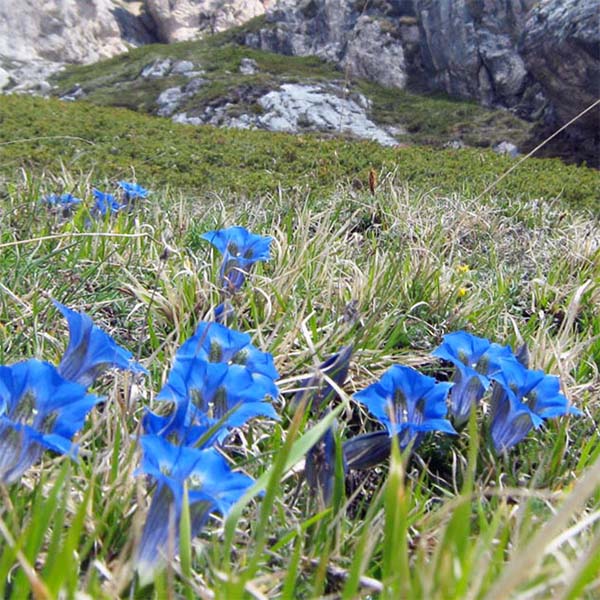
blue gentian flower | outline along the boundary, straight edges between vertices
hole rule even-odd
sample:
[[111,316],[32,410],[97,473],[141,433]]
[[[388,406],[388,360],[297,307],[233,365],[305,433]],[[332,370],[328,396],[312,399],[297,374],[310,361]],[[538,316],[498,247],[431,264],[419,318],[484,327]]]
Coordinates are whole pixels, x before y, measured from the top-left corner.
[[299,383],[297,391],[291,403],[293,409],[297,408],[300,403],[303,399],[307,399],[307,405],[311,411],[318,413],[325,400],[334,398],[337,394],[332,386],[323,376],[325,375],[339,386],[342,387],[346,379],[353,350],[353,346],[346,346],[341,348],[339,352],[332,355],[318,367],[317,373]]
[[227,291],[234,292],[241,288],[249,271],[254,263],[261,261],[268,261],[270,257],[270,251],[271,237],[253,234],[243,227],[234,226],[226,229],[206,232],[201,237],[210,243],[222,254],[223,258],[220,270],[220,277],[222,284]]
[[82,203],[82,200],[69,193],[64,193],[60,195],[54,194],[47,195],[42,198],[42,202],[50,207],[59,209],[67,212],[76,206]]
[[384,373],[380,380],[354,395],[386,428],[390,437],[397,435],[400,448],[404,449],[413,441],[415,448],[420,442],[425,432],[438,431],[453,434],[457,433],[445,417],[447,410],[445,401],[452,384],[446,382],[438,383],[434,378],[426,376],[407,366],[394,365]]
[[121,347],[106,333],[98,327],[94,325],[92,320],[88,315],[74,311],[54,300],[55,305],[67,320],[69,328],[69,343],[57,369],[62,377],[80,384],[89,387],[100,374],[107,369],[114,368],[130,371],[134,373],[148,373],[139,363],[133,361],[131,352]]
[[137,474],[146,474],[157,484],[137,551],[136,564],[142,583],[150,581],[155,571],[163,566],[166,560],[170,560],[169,548],[176,550],[179,546],[179,526],[186,483],[190,510],[192,535],[197,535],[209,518],[210,513],[215,512],[225,516],[233,505],[247,490],[254,481],[244,474],[231,471],[225,459],[214,449],[198,449],[173,445],[160,436],[145,435],[140,438],[144,456]]
[[494,385],[491,401],[490,420],[491,418],[490,432],[495,449],[500,452],[510,449],[520,441],[534,428],[540,427],[545,419],[571,414],[580,415],[580,411],[569,404],[568,400],[560,391],[560,383],[558,377],[545,374],[542,370],[530,370],[515,360],[500,360],[501,370],[493,375]]
[[188,357],[195,356],[208,362],[220,362],[232,365],[236,364],[243,366],[256,375],[262,375],[272,381],[278,379],[279,375],[275,367],[272,355],[266,352],[262,352],[251,343],[251,339],[248,334],[236,331],[218,323],[202,321],[198,326],[193,336],[184,342],[177,352],[177,357]]
[[361,470],[372,467],[386,460],[390,456],[392,439],[387,432],[388,431],[376,431],[354,436],[344,441],[343,448],[345,463],[348,469]]
[[123,193],[123,198],[126,203],[138,199],[143,199],[147,198],[150,192],[147,189],[136,183],[132,183],[124,181],[119,181],[118,185],[121,189]]
[[103,217],[109,214],[116,214],[127,206],[119,202],[114,195],[103,192],[95,188],[92,191],[95,201],[94,210]]
[[87,394],[84,386],[62,378],[55,366],[45,362],[33,359],[8,366],[0,366],[0,483],[8,484],[18,480],[27,469],[38,461],[46,448],[58,453],[75,455],[76,448],[71,441],[75,433],[80,430],[89,411],[102,398]]
[[504,347],[463,331],[459,331],[445,335],[442,344],[432,352],[433,356],[451,362],[456,368],[453,378],[453,385],[449,395],[450,406],[449,411],[457,425],[461,425],[468,420],[472,407],[479,403],[490,384],[489,376],[499,370],[499,360],[513,357],[510,347]]
[[221,363],[210,363],[195,356],[177,356],[167,382],[156,398],[161,401],[171,403],[173,407],[172,413],[165,418],[148,411],[143,419],[146,432],[159,434],[167,438],[174,438],[180,443],[190,445],[194,444],[219,422],[219,428],[204,442],[204,446],[223,441],[231,427],[240,427],[250,419],[260,416],[279,419],[271,403],[264,401],[269,397],[275,397],[279,391],[272,379],[253,372],[241,365]]

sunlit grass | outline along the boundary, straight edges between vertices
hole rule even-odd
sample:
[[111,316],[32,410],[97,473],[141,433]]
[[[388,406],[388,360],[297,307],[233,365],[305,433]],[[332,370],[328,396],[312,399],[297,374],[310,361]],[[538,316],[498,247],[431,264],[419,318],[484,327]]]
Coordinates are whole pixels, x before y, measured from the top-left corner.
[[[598,548],[600,541],[600,312],[600,236],[597,222],[584,214],[567,211],[559,201],[489,199],[477,203],[463,196],[419,192],[384,172],[375,196],[343,186],[316,197],[301,190],[249,197],[214,193],[186,195],[161,187],[129,213],[101,221],[92,218],[86,205],[70,218],[47,212],[37,201],[54,180],[34,178],[6,185],[0,206],[0,363],[5,364],[33,356],[57,362],[66,346],[67,328],[52,306],[51,298],[85,311],[150,370],[150,377],[134,382],[129,375],[106,376],[94,391],[108,396],[105,404],[93,411],[80,438],[80,462],[48,454],[16,485],[0,489],[0,596],[52,598],[84,591],[94,598],[187,596],[213,598],[379,597],[388,598],[594,598],[600,591]],[[139,457],[136,441],[144,406],[152,406],[177,348],[219,301],[218,256],[199,236],[205,231],[236,224],[274,238],[271,262],[258,266],[235,301],[237,329],[251,333],[255,345],[274,354],[283,396],[275,403],[283,419],[278,423],[255,421],[232,438],[226,447],[236,464],[264,483],[266,494],[232,515],[226,523],[217,518],[149,589],[136,587],[131,559],[150,500],[144,484],[133,476]],[[338,410],[341,437],[377,427],[350,397],[395,363],[404,363],[443,377],[447,374],[429,354],[445,333],[460,329],[515,347],[527,342],[532,366],[560,376],[566,396],[585,413],[581,418],[561,419],[532,434],[506,456],[494,456],[474,420],[456,440],[432,434],[411,458],[392,453],[391,464],[350,477],[332,509],[322,509],[302,483],[303,454],[328,424],[290,416],[284,408],[299,380],[342,345],[354,344],[355,353]],[[72,178],[71,182],[90,207],[93,180]]]

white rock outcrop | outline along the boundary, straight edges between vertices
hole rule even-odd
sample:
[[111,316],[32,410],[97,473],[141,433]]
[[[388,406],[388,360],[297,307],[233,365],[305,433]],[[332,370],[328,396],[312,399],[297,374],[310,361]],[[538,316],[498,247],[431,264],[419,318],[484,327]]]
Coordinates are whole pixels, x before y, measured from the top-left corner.
[[[338,86],[284,84],[279,89],[271,91],[258,98],[257,103],[263,110],[262,115],[251,112],[239,114],[239,108],[231,103],[207,107],[202,114],[190,115],[181,112],[172,117],[175,122],[194,125],[207,124],[247,129],[250,128],[293,133],[305,131],[339,135],[344,134],[357,138],[374,141],[387,146],[393,146],[398,144],[397,140],[387,131],[370,120],[367,113],[369,102],[364,96],[356,94],[351,97],[344,97],[343,90]],[[398,135],[406,133],[397,127],[394,133]]]
[[126,51],[128,47],[151,41],[150,35],[137,20],[131,5],[127,10],[116,0],[0,0],[0,68],[4,68],[10,75],[9,79],[3,77],[4,87],[15,89],[33,89],[54,72],[69,63],[86,64]]
[[193,39],[197,38],[204,33],[215,33],[239,24],[264,13],[267,0],[146,0],[146,6],[156,25],[161,41],[168,43]]

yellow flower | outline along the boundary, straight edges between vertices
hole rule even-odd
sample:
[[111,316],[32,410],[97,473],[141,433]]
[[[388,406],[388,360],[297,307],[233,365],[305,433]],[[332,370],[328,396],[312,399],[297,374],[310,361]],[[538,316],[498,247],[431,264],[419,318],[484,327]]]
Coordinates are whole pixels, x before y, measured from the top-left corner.
[[469,290],[465,287],[460,287],[459,289],[458,287],[457,294],[458,298],[461,298],[467,295],[468,291]]
[[456,271],[459,273],[468,273],[470,270],[469,266],[465,264],[461,264],[456,267]]

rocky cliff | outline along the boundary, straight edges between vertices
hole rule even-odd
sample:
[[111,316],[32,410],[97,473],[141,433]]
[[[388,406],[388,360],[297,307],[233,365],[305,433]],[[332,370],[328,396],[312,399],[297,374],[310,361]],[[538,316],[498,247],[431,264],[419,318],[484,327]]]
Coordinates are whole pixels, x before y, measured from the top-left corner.
[[[600,95],[600,34],[599,9],[596,0],[480,0],[381,0],[346,2],[342,0],[283,0],[266,12],[265,26],[246,35],[245,41],[249,46],[290,54],[314,54],[333,61],[351,77],[367,77],[383,85],[402,88],[407,85],[432,91],[443,91],[454,97],[473,99],[485,105],[508,108],[518,115],[545,124],[540,136],[564,123],[594,102]],[[593,111],[569,130],[574,138],[585,142],[584,159],[597,161],[599,111]]]
[[42,4],[37,0],[0,0],[0,90],[29,90],[45,92],[48,88],[46,81],[50,74],[60,69],[66,64],[87,64],[124,52],[129,48],[155,42],[171,42],[193,39],[208,33],[214,33],[242,23],[263,13],[269,0],[45,0]]

